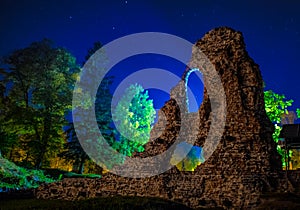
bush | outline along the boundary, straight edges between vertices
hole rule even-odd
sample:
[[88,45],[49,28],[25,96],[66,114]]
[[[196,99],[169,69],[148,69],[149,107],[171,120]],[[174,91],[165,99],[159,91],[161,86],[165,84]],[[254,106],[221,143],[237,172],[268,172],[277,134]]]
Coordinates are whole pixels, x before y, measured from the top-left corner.
[[48,183],[56,181],[55,179],[50,178],[43,173],[43,171],[39,170],[32,170],[23,168],[18,166],[4,158],[0,156],[0,192],[2,191],[17,190],[22,189],[35,188],[39,186],[40,184],[44,183]]

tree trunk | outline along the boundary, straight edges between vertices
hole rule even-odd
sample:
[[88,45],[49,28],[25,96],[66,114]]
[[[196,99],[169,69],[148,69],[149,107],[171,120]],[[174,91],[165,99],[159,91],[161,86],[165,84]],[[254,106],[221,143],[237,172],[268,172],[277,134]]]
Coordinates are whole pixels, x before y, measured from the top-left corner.
[[86,158],[82,157],[81,156],[80,163],[78,170],[78,173],[81,174],[83,173],[84,167],[85,159]]
[[44,146],[42,146],[40,151],[38,155],[38,157],[36,161],[35,167],[36,169],[40,169],[42,166],[44,157],[45,149],[42,147]]
[[9,157],[8,158],[11,162],[12,160],[13,153],[12,155],[13,151],[13,146],[9,152]]
[[44,124],[43,128],[44,126],[42,137],[40,140],[40,148],[38,154],[38,158],[36,164],[36,168],[39,169],[41,168],[43,162],[44,156],[47,150],[48,143],[50,136],[51,124],[52,126],[51,118],[50,114],[47,112],[45,113]]

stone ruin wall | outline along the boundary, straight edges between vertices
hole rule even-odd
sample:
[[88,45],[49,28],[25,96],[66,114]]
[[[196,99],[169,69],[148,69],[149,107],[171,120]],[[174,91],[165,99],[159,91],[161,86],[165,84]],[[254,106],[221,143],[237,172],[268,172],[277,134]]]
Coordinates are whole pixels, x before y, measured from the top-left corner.
[[[242,34],[229,28],[221,27],[208,32],[203,38],[196,43],[192,56],[192,60],[197,62],[198,48],[208,57],[220,76],[225,91],[227,108],[225,129],[220,142],[211,157],[192,172],[181,172],[175,167],[158,176],[143,178],[127,178],[108,173],[100,179],[64,179],[63,181],[42,186],[35,192],[38,198],[71,200],[101,196],[112,196],[119,195],[159,197],[183,203],[193,208],[204,206],[209,207],[220,206],[218,207],[248,208],[258,206],[261,201],[259,196],[265,192],[285,190],[285,179],[282,173],[280,158],[276,150],[276,145],[272,139],[273,127],[265,112],[263,94],[263,82],[259,67],[249,56],[246,50]],[[172,145],[177,137],[181,126],[181,117],[180,100],[183,104],[186,97],[182,80],[171,92],[171,99],[165,103],[160,112],[160,118],[151,133],[153,141],[149,142],[146,146],[145,152],[136,156],[145,157],[160,154]],[[199,119],[192,113],[183,113],[199,128],[199,132],[190,137],[197,139],[194,145],[203,146],[211,124],[211,108],[210,101],[213,97],[208,96],[207,85],[212,85],[208,76],[205,80],[203,101],[199,109]],[[183,75],[183,80],[189,70],[188,68]],[[191,135],[191,132],[186,131],[186,135]],[[218,89],[213,93],[218,95]],[[288,187],[292,188],[290,182]]]

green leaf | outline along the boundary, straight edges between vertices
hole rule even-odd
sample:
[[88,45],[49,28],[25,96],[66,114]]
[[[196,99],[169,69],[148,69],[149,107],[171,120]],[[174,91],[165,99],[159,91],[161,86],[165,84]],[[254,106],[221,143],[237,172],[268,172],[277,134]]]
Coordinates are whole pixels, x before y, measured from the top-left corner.
[[151,124],[154,122],[155,116],[155,111],[152,100],[147,99],[149,98],[148,92],[143,89],[141,85],[133,84],[128,87],[120,100],[117,105],[113,113],[113,116],[115,120],[116,126],[121,136],[120,136],[122,151],[129,156],[131,156],[133,152],[140,152],[144,150],[143,145],[147,143],[149,140],[151,128]]
[[[273,92],[272,90],[266,90],[268,91],[264,91],[264,97],[265,107],[266,113],[272,123],[273,122],[275,125],[275,129],[273,135],[272,133],[273,140],[278,144],[280,132],[282,128],[278,125],[281,121],[283,114],[288,114],[288,107],[292,106],[293,100],[287,100],[285,99],[285,95],[281,94],[282,95]],[[284,160],[286,155],[279,145],[277,145],[277,150],[279,154],[280,154],[282,158],[282,163],[284,167],[285,163]],[[299,111],[297,110],[298,115],[300,114]]]

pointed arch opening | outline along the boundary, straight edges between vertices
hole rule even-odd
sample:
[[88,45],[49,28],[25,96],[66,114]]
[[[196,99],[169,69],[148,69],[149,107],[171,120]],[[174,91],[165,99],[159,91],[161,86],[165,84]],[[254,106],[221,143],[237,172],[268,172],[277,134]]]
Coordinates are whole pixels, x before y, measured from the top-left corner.
[[197,68],[192,68],[194,69],[190,69],[185,75],[184,80],[185,80],[186,94],[187,101],[186,102],[188,110],[188,112],[197,112],[203,100],[204,92],[204,86],[203,77],[201,71]]

